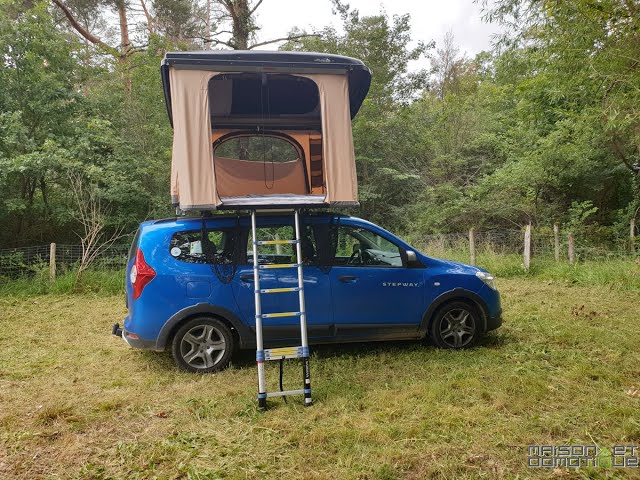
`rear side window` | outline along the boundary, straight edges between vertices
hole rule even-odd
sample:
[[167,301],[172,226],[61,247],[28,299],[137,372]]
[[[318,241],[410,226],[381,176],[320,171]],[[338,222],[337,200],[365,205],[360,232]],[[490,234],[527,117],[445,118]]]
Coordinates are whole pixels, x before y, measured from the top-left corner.
[[210,229],[203,235],[203,231],[186,231],[175,233],[172,237],[169,251],[170,255],[178,260],[190,263],[197,263],[201,264],[210,263],[232,263],[236,250],[238,235],[238,230],[234,229]]

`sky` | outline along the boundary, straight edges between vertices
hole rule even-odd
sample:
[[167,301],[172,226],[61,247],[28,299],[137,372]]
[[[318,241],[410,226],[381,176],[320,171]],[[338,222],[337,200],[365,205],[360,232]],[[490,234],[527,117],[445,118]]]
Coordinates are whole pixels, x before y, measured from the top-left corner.
[[[390,15],[407,13],[411,14],[412,38],[416,41],[421,40],[427,42],[434,40],[437,46],[441,44],[444,36],[448,31],[452,32],[462,52],[471,57],[477,53],[491,48],[492,36],[500,31],[498,25],[482,22],[481,6],[470,0],[349,0],[350,6],[359,10],[362,15],[376,14],[384,10]],[[263,41],[284,36],[295,26],[309,30],[313,28],[320,29],[329,24],[339,27],[340,19],[332,14],[331,4],[329,0],[265,0],[257,11],[258,16],[257,20],[262,29],[258,35],[258,41]]]

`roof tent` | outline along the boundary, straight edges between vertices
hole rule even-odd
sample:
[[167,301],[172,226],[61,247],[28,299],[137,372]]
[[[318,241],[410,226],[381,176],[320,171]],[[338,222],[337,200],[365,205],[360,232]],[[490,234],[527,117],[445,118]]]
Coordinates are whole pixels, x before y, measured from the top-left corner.
[[172,203],[184,210],[318,206],[357,206],[357,183],[351,124],[368,91],[371,78],[369,70],[361,61],[347,57],[316,53],[232,51],[168,52],[162,63],[161,72],[168,115],[174,130],[171,177]]

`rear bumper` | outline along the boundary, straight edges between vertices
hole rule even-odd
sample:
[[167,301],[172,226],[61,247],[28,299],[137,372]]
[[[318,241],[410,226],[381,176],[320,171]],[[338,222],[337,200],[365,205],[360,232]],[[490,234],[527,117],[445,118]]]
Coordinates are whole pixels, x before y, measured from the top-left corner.
[[129,332],[123,327],[122,327],[117,323],[115,323],[112,328],[112,335],[119,337],[132,348],[147,350],[157,350],[156,341],[152,340],[145,340],[140,338],[136,335]]

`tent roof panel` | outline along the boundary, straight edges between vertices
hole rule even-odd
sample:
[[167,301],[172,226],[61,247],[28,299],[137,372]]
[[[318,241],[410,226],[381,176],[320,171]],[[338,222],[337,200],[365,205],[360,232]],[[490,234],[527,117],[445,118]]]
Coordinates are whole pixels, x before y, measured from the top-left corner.
[[348,75],[350,112],[352,120],[360,108],[368,92],[371,79],[371,74],[367,66],[360,60],[344,56],[310,52],[250,51],[243,51],[221,50],[219,51],[180,52],[167,52],[162,62],[161,71],[165,100],[170,121],[173,125],[172,117],[169,67],[190,69],[237,72],[296,73],[302,74],[317,73],[342,73]]

